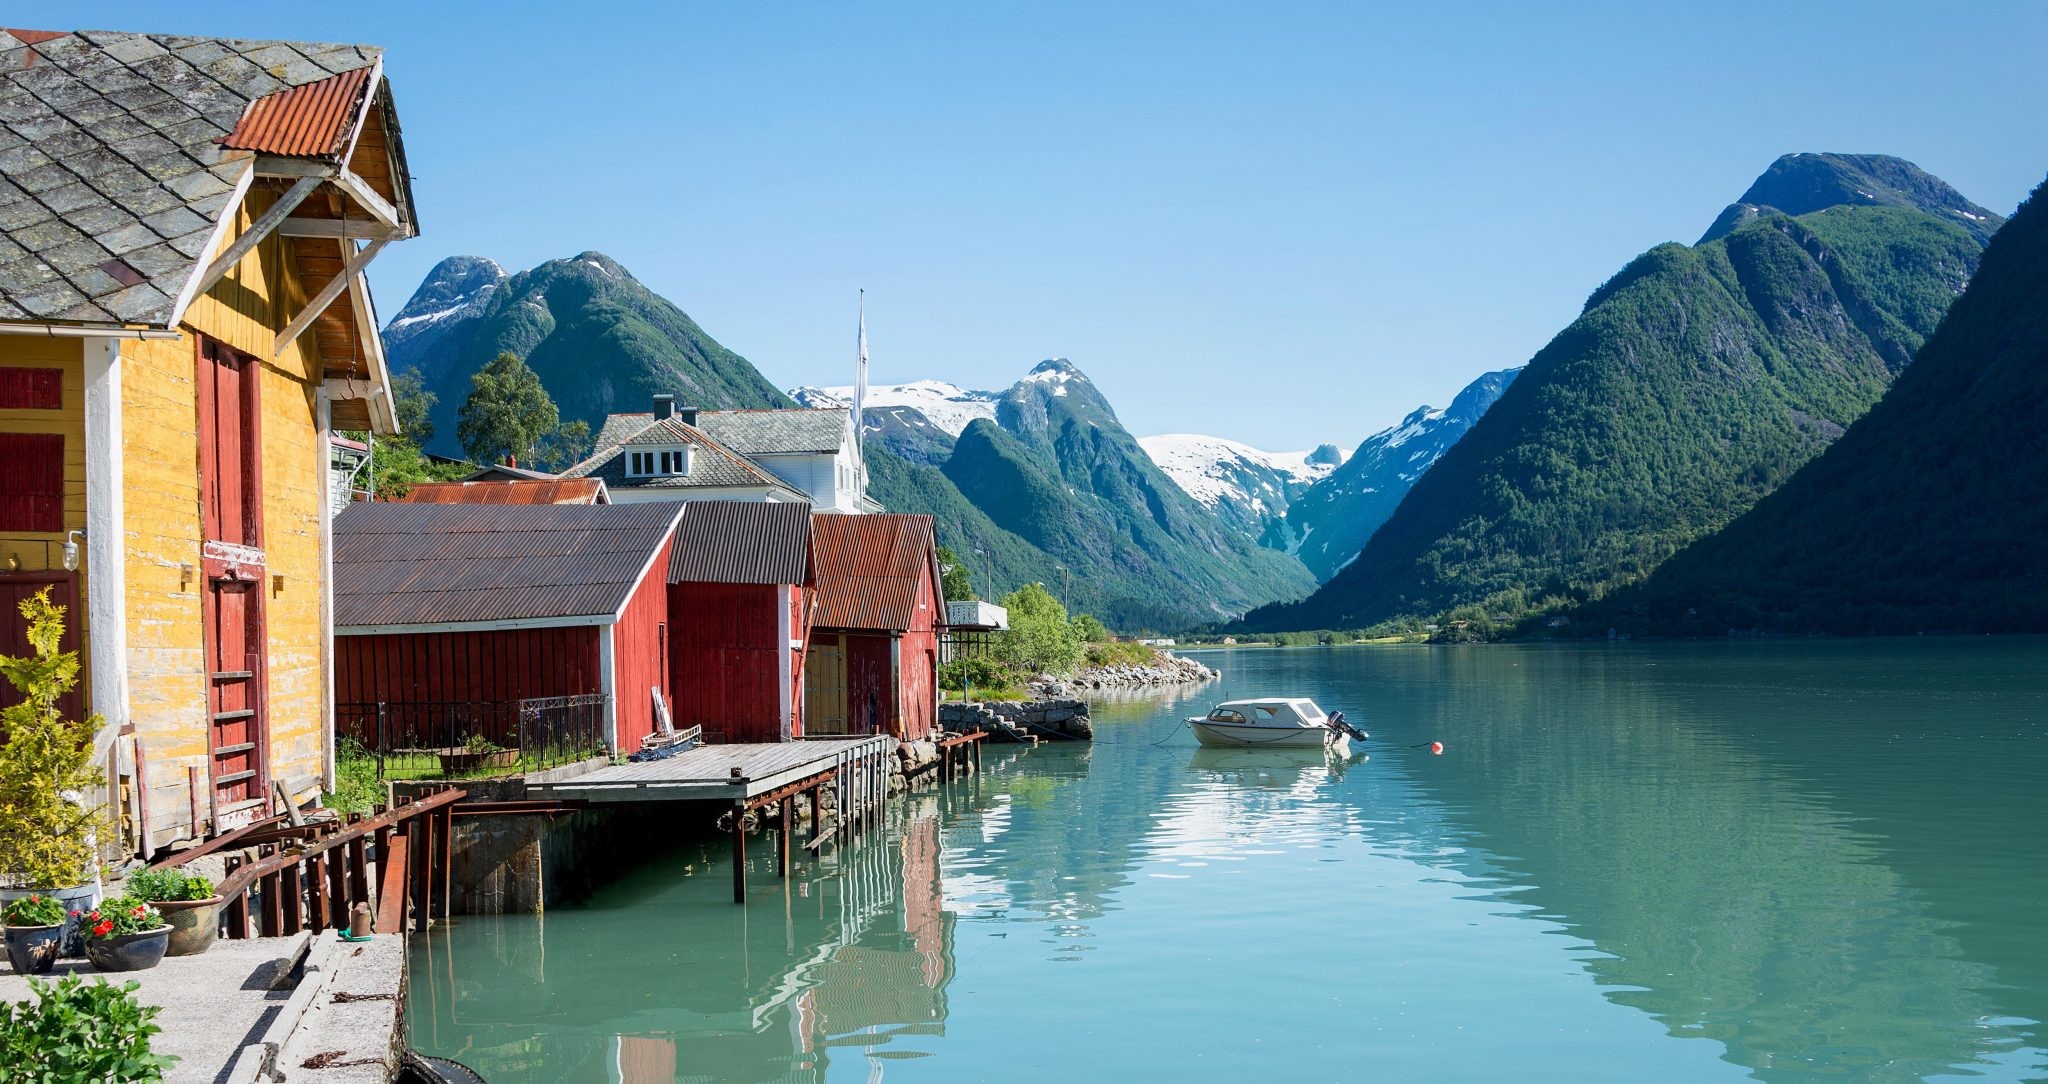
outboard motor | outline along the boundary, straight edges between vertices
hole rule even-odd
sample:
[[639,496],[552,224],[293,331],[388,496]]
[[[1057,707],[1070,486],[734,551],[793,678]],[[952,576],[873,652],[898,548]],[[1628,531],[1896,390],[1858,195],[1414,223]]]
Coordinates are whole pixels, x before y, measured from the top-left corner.
[[1345,721],[1345,714],[1341,710],[1332,713],[1328,718],[1325,724],[1332,729],[1345,734],[1354,739],[1363,742],[1368,740],[1369,734]]

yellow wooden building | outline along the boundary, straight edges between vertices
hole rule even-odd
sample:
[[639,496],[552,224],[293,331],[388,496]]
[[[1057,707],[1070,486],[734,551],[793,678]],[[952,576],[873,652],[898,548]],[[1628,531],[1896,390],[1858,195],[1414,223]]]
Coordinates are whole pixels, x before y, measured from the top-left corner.
[[86,663],[80,708],[106,718],[99,740],[126,849],[142,853],[237,826],[274,809],[279,791],[303,804],[332,782],[329,431],[396,429],[364,268],[385,244],[417,234],[400,130],[376,47],[136,34],[0,30],[0,654],[25,650],[14,602],[46,586],[72,607],[73,638]]

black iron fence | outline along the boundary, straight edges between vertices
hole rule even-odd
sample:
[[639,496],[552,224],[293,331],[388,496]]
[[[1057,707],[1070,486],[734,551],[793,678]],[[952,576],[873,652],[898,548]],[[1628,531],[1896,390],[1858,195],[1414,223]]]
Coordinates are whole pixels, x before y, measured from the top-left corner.
[[462,701],[350,703],[337,704],[337,731],[347,751],[374,758],[380,779],[474,778],[518,774],[608,753],[604,726],[607,698],[603,693],[504,701]]

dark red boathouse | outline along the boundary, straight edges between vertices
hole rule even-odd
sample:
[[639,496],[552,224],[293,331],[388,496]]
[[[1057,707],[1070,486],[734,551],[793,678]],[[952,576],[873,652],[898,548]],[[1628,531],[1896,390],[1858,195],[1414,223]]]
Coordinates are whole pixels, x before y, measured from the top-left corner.
[[[356,503],[334,519],[334,623],[337,729],[360,736],[364,712],[382,704],[387,717],[494,719],[484,708],[539,698],[603,695],[603,737],[613,750],[631,752],[655,729],[655,694],[667,695],[668,612],[665,575],[681,504],[585,505],[509,505]],[[454,734],[436,745],[459,744],[464,735]],[[503,746],[503,735],[481,735]]]
[[710,742],[779,742],[802,736],[803,657],[809,629],[812,517],[809,504],[695,500],[686,506],[667,569],[670,640],[670,670],[677,727],[701,726]]
[[812,609],[808,656],[805,663],[804,734],[811,735],[888,733],[907,741],[930,736],[937,713],[937,651],[944,625],[943,594],[932,517],[917,515],[814,515],[812,537],[815,604]]

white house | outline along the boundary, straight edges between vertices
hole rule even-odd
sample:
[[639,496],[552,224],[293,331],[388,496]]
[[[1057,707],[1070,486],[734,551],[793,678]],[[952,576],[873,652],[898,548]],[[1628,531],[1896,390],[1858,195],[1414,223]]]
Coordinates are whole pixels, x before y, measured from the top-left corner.
[[563,473],[565,477],[594,477],[602,479],[614,503],[709,500],[810,503],[817,512],[878,511],[865,497],[865,472],[847,409],[701,411],[676,406],[672,395],[656,395],[652,412],[608,415],[592,455]]

